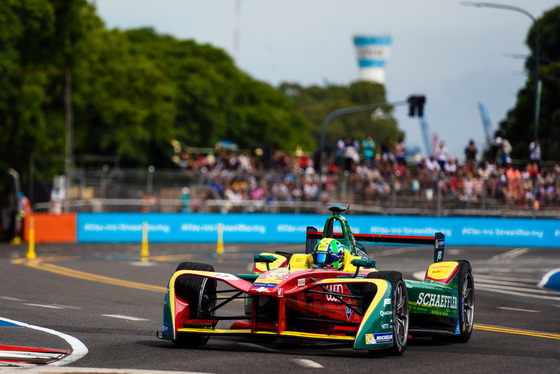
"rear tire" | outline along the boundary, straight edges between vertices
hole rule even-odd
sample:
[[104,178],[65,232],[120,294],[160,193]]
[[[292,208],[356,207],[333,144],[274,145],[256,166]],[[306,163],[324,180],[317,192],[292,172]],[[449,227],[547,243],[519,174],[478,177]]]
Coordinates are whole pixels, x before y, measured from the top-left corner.
[[[393,321],[393,347],[380,351],[390,355],[399,356],[404,353],[408,339],[409,323],[409,310],[407,289],[400,272],[392,271],[380,271],[367,274],[367,278],[383,279],[389,281],[392,287]],[[369,291],[365,287],[364,292],[364,304],[368,299],[370,304],[373,296],[368,295]],[[378,354],[379,351],[371,350],[370,354]]]
[[[177,278],[175,285],[175,290],[176,296],[189,303],[190,312],[190,316],[194,318],[211,318],[214,313],[212,310],[215,306],[216,302],[216,292],[217,284],[216,280],[197,276],[187,275],[182,275]],[[184,333],[178,333],[174,343],[181,346],[194,346],[205,345],[209,339],[209,335],[204,335]],[[183,270],[214,271],[213,265],[191,262],[183,262],[177,266],[176,271]]]

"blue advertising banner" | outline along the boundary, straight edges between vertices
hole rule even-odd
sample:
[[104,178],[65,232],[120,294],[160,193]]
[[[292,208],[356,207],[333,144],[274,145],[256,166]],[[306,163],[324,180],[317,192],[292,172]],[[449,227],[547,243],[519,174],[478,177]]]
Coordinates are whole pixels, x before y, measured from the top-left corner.
[[[216,242],[218,235],[218,225],[221,224],[224,243],[304,243],[306,226],[314,226],[321,232],[327,215],[309,214],[244,214],[158,213],[78,213],[77,222],[77,234],[78,242],[142,242],[143,224],[146,223],[149,242]],[[454,217],[369,216],[358,215],[346,215],[353,232],[358,233],[396,235],[433,236],[436,231],[444,233],[447,246],[514,246],[537,247],[560,247],[560,221],[555,219],[472,218]]]

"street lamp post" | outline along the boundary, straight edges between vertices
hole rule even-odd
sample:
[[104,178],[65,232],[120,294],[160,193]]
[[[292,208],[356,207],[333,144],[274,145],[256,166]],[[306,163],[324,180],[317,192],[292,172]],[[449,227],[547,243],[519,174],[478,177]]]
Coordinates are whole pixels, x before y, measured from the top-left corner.
[[461,4],[466,6],[483,7],[502,9],[514,11],[524,14],[533,20],[536,30],[535,55],[534,80],[535,78],[535,97],[534,120],[534,138],[537,138],[538,134],[540,104],[540,85],[539,72],[540,50],[540,30],[538,21],[532,14],[521,8],[513,6],[502,4],[463,1]]
[[323,123],[322,127],[320,143],[319,156],[319,174],[322,175],[323,163],[323,159],[325,155],[326,131],[327,127],[331,121],[337,117],[348,114],[370,111],[380,108],[393,107],[399,105],[403,105],[409,103],[406,101],[400,101],[402,102],[373,104],[350,108],[344,108],[338,109],[328,114]]

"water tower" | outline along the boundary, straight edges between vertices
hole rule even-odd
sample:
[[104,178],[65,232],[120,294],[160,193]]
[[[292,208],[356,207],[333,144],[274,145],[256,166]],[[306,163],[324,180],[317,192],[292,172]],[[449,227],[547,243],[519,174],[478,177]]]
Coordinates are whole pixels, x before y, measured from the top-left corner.
[[363,80],[383,84],[385,83],[385,71],[386,61],[388,57],[391,43],[391,37],[387,36],[370,36],[358,35],[353,37],[360,73],[360,79]]

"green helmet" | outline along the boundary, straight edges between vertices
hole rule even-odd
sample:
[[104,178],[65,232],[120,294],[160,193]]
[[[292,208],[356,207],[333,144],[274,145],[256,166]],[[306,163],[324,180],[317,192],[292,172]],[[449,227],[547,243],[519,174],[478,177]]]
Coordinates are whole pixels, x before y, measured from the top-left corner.
[[313,251],[313,263],[314,267],[319,268],[333,268],[339,270],[343,268],[344,264],[344,248],[342,244],[334,239],[330,238],[323,238],[315,247]]

